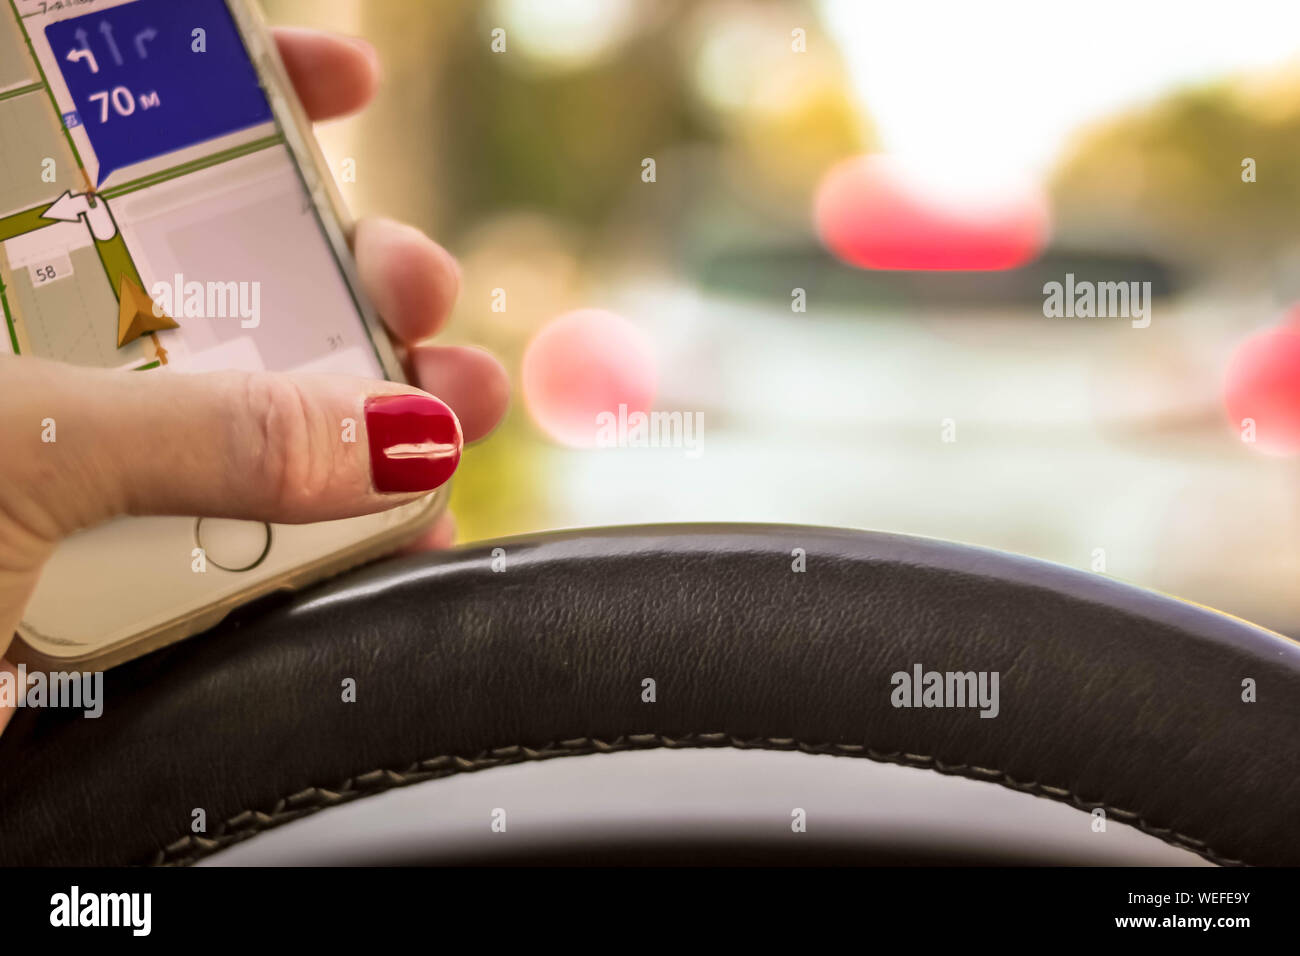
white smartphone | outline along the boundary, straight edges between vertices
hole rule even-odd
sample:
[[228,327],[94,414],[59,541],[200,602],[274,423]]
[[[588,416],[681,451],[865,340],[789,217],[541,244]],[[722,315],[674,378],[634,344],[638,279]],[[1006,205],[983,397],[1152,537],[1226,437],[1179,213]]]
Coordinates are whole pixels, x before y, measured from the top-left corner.
[[[258,11],[243,0],[0,0],[0,298],[4,315],[0,350],[148,376],[221,369],[326,371],[402,381],[400,362],[358,284],[347,240],[349,226],[340,197]],[[29,603],[10,656],[33,665],[103,669],[207,628],[240,604],[276,589],[295,588],[391,550],[428,527],[445,500],[444,490],[380,515],[298,526],[174,517],[121,519],[73,536],[58,547]]]

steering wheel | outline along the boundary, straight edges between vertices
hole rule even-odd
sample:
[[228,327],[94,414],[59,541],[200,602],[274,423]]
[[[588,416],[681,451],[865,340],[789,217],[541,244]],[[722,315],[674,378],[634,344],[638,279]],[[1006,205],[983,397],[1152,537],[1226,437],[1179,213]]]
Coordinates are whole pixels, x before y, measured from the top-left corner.
[[21,709],[0,741],[0,864],[592,862],[967,862],[1300,864],[1300,830],[1292,821],[1300,795],[1300,645],[1265,628],[1107,578],[1031,559],[940,541],[819,527],[722,525],[612,528],[518,538],[376,564],[300,594],[278,596],[242,611],[213,630],[106,673],[104,715]]

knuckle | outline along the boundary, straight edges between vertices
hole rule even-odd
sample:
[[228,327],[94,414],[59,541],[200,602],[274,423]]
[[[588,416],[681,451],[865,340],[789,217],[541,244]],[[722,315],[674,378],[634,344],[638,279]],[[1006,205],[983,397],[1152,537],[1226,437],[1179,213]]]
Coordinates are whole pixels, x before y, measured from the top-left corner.
[[244,377],[241,393],[247,420],[252,425],[245,432],[243,454],[244,474],[252,477],[265,501],[276,510],[291,513],[311,498],[319,490],[320,472],[315,466],[313,436],[315,430],[311,405],[301,388],[291,379],[261,374],[249,374]]

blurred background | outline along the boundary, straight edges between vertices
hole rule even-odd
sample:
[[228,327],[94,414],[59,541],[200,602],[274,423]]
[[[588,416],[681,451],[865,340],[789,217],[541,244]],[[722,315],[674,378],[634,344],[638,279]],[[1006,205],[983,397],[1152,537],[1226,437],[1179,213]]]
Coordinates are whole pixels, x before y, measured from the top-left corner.
[[[324,27],[367,37],[384,57],[386,82],[368,113],[321,128],[322,143],[354,213],[399,216],[425,229],[462,259],[465,285],[446,341],[482,345],[501,357],[516,380],[513,410],[497,433],[467,452],[452,496],[462,541],[564,527],[664,521],[767,521],[835,525],[932,536],[1033,555],[1181,596],[1300,637],[1300,327],[1291,311],[1300,298],[1300,4],[1241,0],[1229,11],[1210,3],[861,2],[838,0],[263,0],[271,22]],[[1150,283],[1149,327],[1121,318],[1047,317],[1044,283],[1074,281]],[[612,447],[595,432],[595,415],[623,404],[702,423],[691,447],[638,447],[634,435]]]

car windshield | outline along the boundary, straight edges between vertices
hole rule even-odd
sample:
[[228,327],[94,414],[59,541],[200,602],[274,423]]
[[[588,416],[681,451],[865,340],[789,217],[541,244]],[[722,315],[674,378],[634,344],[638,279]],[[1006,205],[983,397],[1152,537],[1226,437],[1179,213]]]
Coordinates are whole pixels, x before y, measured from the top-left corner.
[[[946,538],[1036,556],[1185,597],[1300,636],[1300,417],[1257,395],[1278,350],[1250,344],[1288,327],[1300,295],[1300,4],[1249,0],[1234,5],[1034,2],[912,3],[611,0],[418,4],[267,1],[272,20],[306,22],[365,35],[381,49],[388,76],[377,110],[322,130],[326,152],[355,211],[409,217],[463,258],[465,282],[450,336],[489,345],[521,379],[514,406],[499,433],[466,456],[451,499],[465,541],[560,527],[675,521],[778,521],[874,529]],[[574,356],[566,400],[555,382],[528,375],[530,349]]]

